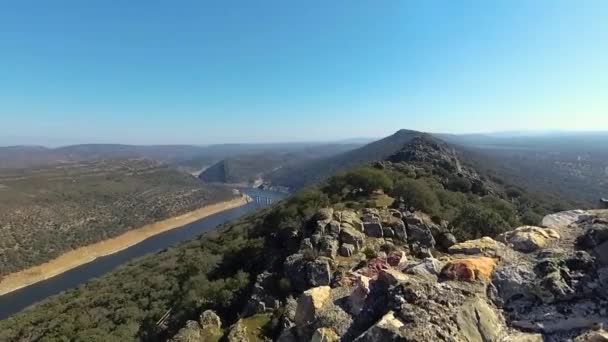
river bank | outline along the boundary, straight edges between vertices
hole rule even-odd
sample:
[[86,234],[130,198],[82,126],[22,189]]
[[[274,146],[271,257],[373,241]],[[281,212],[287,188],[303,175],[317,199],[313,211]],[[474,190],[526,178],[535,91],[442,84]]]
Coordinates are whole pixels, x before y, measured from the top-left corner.
[[139,243],[153,236],[175,229],[217,213],[245,205],[250,201],[248,196],[244,195],[233,200],[212,204],[184,214],[140,227],[110,239],[102,241],[70,251],[46,263],[4,276],[0,282],[0,296],[53,277],[80,266],[91,262],[98,258],[119,252]]

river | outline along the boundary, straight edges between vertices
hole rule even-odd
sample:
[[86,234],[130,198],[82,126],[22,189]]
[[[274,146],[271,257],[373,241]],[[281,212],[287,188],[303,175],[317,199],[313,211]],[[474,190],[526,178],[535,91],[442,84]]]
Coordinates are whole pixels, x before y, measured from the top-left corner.
[[0,297],[0,321],[48,297],[79,286],[94,278],[97,278],[130,261],[135,258],[160,251],[170,246],[193,238],[202,233],[213,229],[219,225],[238,218],[264,207],[269,206],[273,202],[284,198],[287,194],[248,188],[241,190],[254,198],[259,198],[259,201],[254,201],[246,205],[209,216],[200,220],[172,230],[151,237],[137,244],[119,252],[99,258],[93,261],[46,280],[12,292]]

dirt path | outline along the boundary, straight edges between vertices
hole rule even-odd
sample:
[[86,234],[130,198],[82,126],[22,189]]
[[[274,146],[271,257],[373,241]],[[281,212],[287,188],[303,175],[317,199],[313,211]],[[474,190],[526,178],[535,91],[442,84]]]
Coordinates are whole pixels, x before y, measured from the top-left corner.
[[249,199],[246,195],[232,200],[209,205],[182,215],[167,219],[131,230],[114,238],[102,241],[70,251],[46,263],[4,276],[0,282],[0,296],[55,276],[74,268],[92,261],[97,258],[115,253],[137,244],[150,237],[174,229],[178,228],[211,215],[247,204]]

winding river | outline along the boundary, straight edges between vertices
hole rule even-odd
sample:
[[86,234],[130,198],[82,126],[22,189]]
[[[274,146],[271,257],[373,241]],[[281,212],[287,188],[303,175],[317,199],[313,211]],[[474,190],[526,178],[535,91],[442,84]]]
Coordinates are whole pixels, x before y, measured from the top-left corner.
[[181,227],[151,237],[135,245],[114,254],[98,258],[93,261],[70,270],[54,277],[4,295],[0,297],[0,321],[48,297],[81,285],[94,278],[99,277],[128,262],[135,258],[157,252],[177,243],[188,240],[202,233],[213,229],[219,225],[238,218],[255,211],[287,196],[281,193],[248,188],[240,190],[257,200],[243,206],[215,214]]

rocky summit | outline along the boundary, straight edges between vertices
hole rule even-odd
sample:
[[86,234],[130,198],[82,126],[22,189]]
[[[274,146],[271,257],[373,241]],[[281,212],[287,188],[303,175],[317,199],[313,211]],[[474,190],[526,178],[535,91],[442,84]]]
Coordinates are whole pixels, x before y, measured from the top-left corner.
[[[313,341],[462,341],[470,342],[509,341],[607,341],[608,333],[602,329],[608,321],[608,210],[570,211],[553,214],[544,218],[545,227],[523,226],[501,235],[495,240],[489,237],[461,242],[445,248],[436,245],[437,238],[445,232],[443,228],[424,219],[424,213],[371,208],[356,211],[325,208],[313,216],[315,229],[303,238],[299,250],[288,257],[275,274],[263,273],[257,279],[246,315],[253,316],[273,312],[282,312],[274,318],[280,321],[281,330],[276,340],[284,342]],[[277,298],[269,298],[270,289],[263,291],[270,277],[282,277],[293,286],[290,294],[283,303]],[[228,341],[248,340],[240,321],[229,330]],[[191,322],[177,337],[186,336],[186,330],[196,330],[200,336],[201,323]],[[213,326],[221,325],[213,319]],[[384,233],[387,227],[392,233]]]

